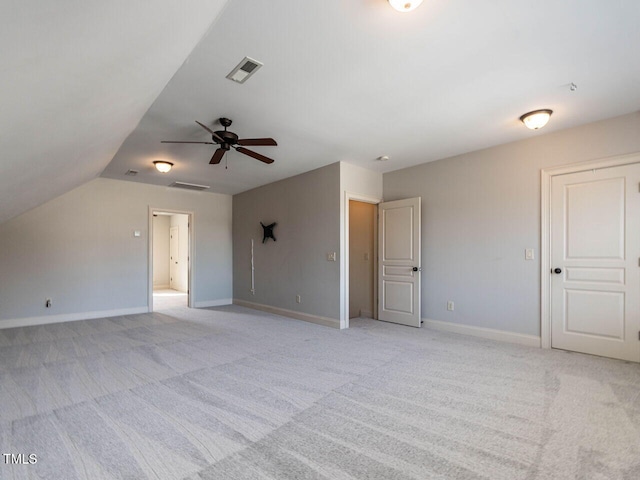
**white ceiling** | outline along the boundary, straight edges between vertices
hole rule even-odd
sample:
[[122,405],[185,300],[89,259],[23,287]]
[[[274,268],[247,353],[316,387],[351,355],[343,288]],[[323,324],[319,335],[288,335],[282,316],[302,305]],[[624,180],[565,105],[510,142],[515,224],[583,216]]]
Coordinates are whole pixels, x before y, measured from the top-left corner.
[[[2,45],[15,45],[9,56],[9,79],[0,79],[4,97],[9,91],[9,112],[2,103],[0,157],[0,221],[102,173],[106,177],[166,185],[176,180],[209,185],[214,192],[235,193],[342,160],[384,172],[639,110],[640,106],[640,3],[636,0],[540,0],[533,2],[506,0],[427,0],[412,14],[395,13],[384,0],[325,0],[321,1],[229,0],[221,12],[223,2],[163,2],[147,12],[148,2],[8,2],[24,13],[7,21],[4,0],[0,16],[12,28],[0,32]],[[221,115],[235,120],[230,129],[243,137],[274,137],[280,146],[253,148],[277,160],[269,166],[234,151],[227,155],[228,165],[209,166],[215,145],[161,145],[160,140],[209,141],[210,137],[194,120],[219,128],[214,122]],[[527,131],[517,119],[523,112],[539,108],[553,108],[552,122],[541,132]],[[266,64],[241,86],[224,77],[246,55]],[[156,173],[151,161],[164,158],[176,164],[170,174]],[[135,178],[123,175],[129,168],[140,172]],[[390,162],[375,162],[380,155],[390,155]],[[571,81],[579,85],[576,93],[569,90]],[[211,23],[213,27],[191,51]]]
[[189,54],[206,33],[225,4],[225,0],[193,0],[186,9],[184,3],[170,0],[143,1],[139,0],[1,0],[0,8],[0,223],[71,189],[99,175]]

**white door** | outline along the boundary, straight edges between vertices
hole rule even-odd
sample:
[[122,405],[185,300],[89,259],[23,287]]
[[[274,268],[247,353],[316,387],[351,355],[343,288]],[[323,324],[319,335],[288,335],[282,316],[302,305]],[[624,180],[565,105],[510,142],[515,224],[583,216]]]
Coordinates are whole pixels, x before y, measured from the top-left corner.
[[179,228],[178,226],[170,227],[170,288],[173,289],[179,290]]
[[421,327],[421,291],[420,282],[421,260],[421,197],[379,203],[379,225],[378,236],[379,240],[378,295],[378,319],[416,327]]
[[640,362],[640,190],[640,164],[635,164],[555,176],[551,180],[551,314],[551,346],[556,348],[633,361]]

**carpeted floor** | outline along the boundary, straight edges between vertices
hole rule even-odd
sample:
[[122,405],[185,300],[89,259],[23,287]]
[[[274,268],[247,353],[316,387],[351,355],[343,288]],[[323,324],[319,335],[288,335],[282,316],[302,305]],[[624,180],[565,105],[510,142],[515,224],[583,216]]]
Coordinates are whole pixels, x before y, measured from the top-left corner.
[[9,465],[0,457],[0,479],[42,478],[47,479],[349,479],[640,479],[640,369],[639,365],[558,351],[547,351],[365,320],[353,320],[351,330],[341,331],[236,307],[225,307],[203,310],[172,308],[166,312],[0,331],[0,453],[38,455],[36,464]]

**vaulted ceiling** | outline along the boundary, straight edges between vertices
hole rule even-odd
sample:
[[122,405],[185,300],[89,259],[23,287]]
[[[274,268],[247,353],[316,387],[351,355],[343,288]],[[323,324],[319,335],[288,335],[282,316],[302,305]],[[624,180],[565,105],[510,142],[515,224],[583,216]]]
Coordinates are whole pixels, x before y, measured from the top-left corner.
[[[0,40],[3,44],[0,119],[0,223],[101,174],[108,177],[165,185],[177,180],[211,186],[211,191],[235,193],[341,160],[384,172],[639,110],[640,106],[640,28],[640,1],[579,0],[522,2],[510,0],[427,0],[411,14],[397,13],[383,0],[325,0],[321,1],[247,0],[176,2],[126,2],[7,0],[0,4]],[[277,160],[269,166],[232,150],[218,166],[208,165],[215,146],[161,144],[161,140],[209,141],[211,137],[194,120],[216,129],[219,116],[233,119],[231,130],[243,137],[274,137],[280,146],[253,148]],[[527,131],[517,119],[522,113],[541,107],[555,110],[551,123],[540,132]],[[247,55],[265,64],[243,86],[224,78]],[[169,174],[154,171],[152,160],[166,159],[176,164]],[[140,171],[135,177],[124,176],[129,168]],[[384,154],[392,158],[387,163],[374,160]]]

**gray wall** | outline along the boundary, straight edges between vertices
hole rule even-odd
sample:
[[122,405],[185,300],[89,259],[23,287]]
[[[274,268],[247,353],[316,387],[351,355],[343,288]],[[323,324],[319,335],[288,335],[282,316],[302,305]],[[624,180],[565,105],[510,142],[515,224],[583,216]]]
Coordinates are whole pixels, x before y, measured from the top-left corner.
[[[554,133],[530,132],[533,138],[385,174],[383,178],[385,201],[416,196],[422,196],[422,311],[425,318],[540,336],[540,170],[546,167],[569,164],[640,151],[640,112]],[[524,261],[525,248],[535,248],[536,261]],[[446,311],[446,300],[455,301],[455,312]]]
[[[99,178],[0,225],[0,326],[3,320],[87,312],[97,312],[148,306],[148,207],[193,211],[195,215],[195,302],[199,303],[231,298],[232,280],[231,196],[194,192]],[[53,299],[53,308],[44,309],[47,296]],[[142,232],[140,237],[134,237],[134,229]]]
[[[338,320],[340,316],[340,262],[327,262],[326,253],[340,251],[340,164],[337,163],[233,196],[233,237],[234,241],[233,264],[233,286],[234,298],[255,303]],[[274,231],[277,241],[269,240],[262,245],[263,232],[259,222],[266,224],[278,222]],[[255,286],[255,295],[251,295],[250,245],[254,238]],[[302,295],[302,303],[296,304],[296,294]]]

